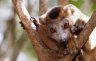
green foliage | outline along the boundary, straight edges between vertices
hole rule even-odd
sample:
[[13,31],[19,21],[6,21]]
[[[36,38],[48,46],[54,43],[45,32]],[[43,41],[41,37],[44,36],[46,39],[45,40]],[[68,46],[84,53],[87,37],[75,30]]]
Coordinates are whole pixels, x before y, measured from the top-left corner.
[[88,15],[90,15],[91,16],[94,10],[95,12],[96,10],[96,0],[91,0],[90,3],[91,7],[90,8],[90,12],[89,10]]
[[81,7],[84,2],[84,0],[70,0],[69,3],[73,4],[79,8]]
[[96,3],[94,2],[92,6],[92,10],[94,11],[95,10],[96,12]]

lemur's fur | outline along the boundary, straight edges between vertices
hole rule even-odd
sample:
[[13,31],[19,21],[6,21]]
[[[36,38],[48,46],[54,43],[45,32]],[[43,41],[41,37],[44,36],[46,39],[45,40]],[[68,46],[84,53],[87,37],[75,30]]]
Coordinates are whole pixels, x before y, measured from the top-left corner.
[[[39,19],[40,25],[44,28],[43,30],[47,31],[45,32],[47,36],[51,39],[55,40],[55,41],[64,45],[64,46],[68,43],[66,42],[70,42],[70,38],[74,37],[75,38],[74,36],[77,36],[78,38],[78,35],[82,30],[88,21],[89,19],[89,17],[88,17],[81,12],[78,8],[71,4],[64,6],[60,6],[54,7],[50,9],[44,14],[42,16],[41,15]],[[95,58],[96,54],[96,45],[95,46],[92,50],[91,48],[91,44],[92,45],[90,41],[89,41],[85,44],[84,49],[85,47],[84,51],[84,55],[83,53],[82,58],[84,61],[96,61],[96,56]],[[94,43],[96,44],[96,42]]]
[[46,24],[47,28],[48,26],[47,30],[47,34],[50,38],[54,39],[58,42],[64,42],[68,40],[71,36],[72,32],[75,36],[76,33],[76,36],[79,32],[80,34],[80,32],[84,27],[86,22],[87,22],[89,18],[82,13],[81,11],[71,4],[68,5],[63,7],[61,6],[54,7],[48,10],[45,14],[40,17],[41,22],[40,20],[40,22],[43,24]]

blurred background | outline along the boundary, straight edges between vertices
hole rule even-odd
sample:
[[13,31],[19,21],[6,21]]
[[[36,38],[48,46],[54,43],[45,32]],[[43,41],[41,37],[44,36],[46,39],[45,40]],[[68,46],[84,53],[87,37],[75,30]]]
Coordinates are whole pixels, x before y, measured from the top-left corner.
[[[11,0],[0,0],[0,61],[37,61],[37,57],[34,49],[32,46],[31,42],[26,33],[22,28],[20,24],[19,23],[20,21],[13,7],[12,2]],[[30,14],[30,15],[35,17],[41,15],[46,12],[49,8],[59,5],[65,5],[70,3],[73,4],[79,8],[82,12],[90,17],[93,11],[96,10],[96,0],[23,0],[26,7]],[[94,37],[95,39],[96,42],[96,37]],[[96,36],[96,33],[94,33],[95,34]]]

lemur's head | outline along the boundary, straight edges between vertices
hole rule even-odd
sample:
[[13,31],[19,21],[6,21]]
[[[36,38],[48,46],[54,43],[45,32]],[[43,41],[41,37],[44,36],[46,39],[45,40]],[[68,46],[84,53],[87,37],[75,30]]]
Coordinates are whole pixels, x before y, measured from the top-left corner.
[[60,43],[65,42],[69,41],[68,40],[71,36],[70,29],[72,24],[73,23],[65,18],[69,15],[68,14],[66,11],[68,10],[64,10],[64,7],[60,6],[52,8],[49,10],[49,11],[40,17],[40,23],[41,21],[42,25],[45,25],[47,30],[46,33],[48,36],[49,37],[55,40]]

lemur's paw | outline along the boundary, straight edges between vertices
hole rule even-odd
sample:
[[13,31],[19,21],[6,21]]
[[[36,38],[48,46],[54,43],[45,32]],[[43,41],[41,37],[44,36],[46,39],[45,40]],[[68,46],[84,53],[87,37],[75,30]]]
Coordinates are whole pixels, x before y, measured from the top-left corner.
[[25,27],[23,23],[21,22],[23,21],[18,22],[20,23],[22,28],[25,30]]

